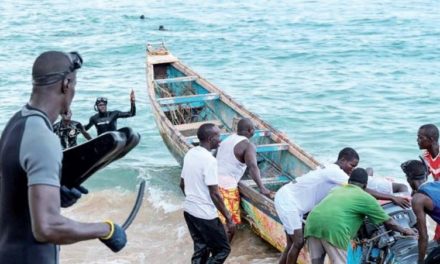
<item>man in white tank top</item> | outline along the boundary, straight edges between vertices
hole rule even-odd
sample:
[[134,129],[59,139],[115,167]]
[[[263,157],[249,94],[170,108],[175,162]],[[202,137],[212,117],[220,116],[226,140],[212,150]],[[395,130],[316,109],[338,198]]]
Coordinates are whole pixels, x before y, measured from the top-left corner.
[[[256,152],[256,146],[248,140],[254,135],[254,125],[251,120],[247,118],[243,118],[238,122],[237,129],[237,134],[233,134],[231,135],[221,142],[216,155],[218,164],[219,189],[225,204],[232,216],[233,221],[237,224],[241,224],[240,209],[240,198],[238,188],[238,183],[243,175],[247,167],[249,167],[249,173],[252,178],[257,184],[262,194],[269,196],[271,193],[262,183],[260,175],[260,171],[257,165]],[[220,213],[219,215],[223,223],[224,223]]]

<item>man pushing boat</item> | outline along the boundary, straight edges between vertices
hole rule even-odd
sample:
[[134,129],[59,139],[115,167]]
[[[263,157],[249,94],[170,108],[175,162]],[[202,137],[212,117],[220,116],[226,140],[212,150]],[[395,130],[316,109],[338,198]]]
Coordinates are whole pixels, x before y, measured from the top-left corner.
[[[238,183],[248,167],[250,177],[254,180],[259,188],[261,193],[267,196],[270,196],[272,192],[265,187],[262,182],[259,169],[257,163],[256,146],[248,140],[254,135],[255,127],[252,121],[247,118],[242,118],[237,125],[237,133],[233,133],[220,143],[216,156],[218,164],[218,168],[219,190],[223,198],[226,207],[231,214],[235,224],[241,224],[240,197],[238,187]],[[218,214],[223,224],[227,223],[221,213]],[[228,238],[232,241],[232,235]]]
[[[337,160],[334,164],[329,164],[321,168],[311,171],[304,175],[295,179],[296,181],[287,184],[280,188],[276,194],[274,203],[278,215],[284,227],[286,233],[287,245],[281,256],[279,263],[284,264],[296,263],[298,258],[299,253],[304,244],[302,219],[304,215],[311,211],[333,188],[347,183],[349,175],[358,164],[359,160],[359,155],[353,148],[347,147],[339,152]],[[367,189],[367,192],[374,196],[375,198],[385,200],[390,200],[399,205],[405,207],[410,207],[408,199],[387,194],[380,193],[376,191]]]

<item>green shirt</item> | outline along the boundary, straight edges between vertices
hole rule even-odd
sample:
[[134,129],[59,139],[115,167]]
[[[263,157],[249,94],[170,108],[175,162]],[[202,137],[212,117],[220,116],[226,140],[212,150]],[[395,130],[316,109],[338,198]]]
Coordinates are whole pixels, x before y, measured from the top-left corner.
[[312,210],[307,219],[305,227],[305,237],[313,237],[325,240],[334,246],[344,250],[346,250],[352,238],[354,237],[362,224],[366,215],[375,224],[379,224],[385,222],[390,218],[379,204],[375,198],[357,186],[349,184],[348,185],[335,188]]

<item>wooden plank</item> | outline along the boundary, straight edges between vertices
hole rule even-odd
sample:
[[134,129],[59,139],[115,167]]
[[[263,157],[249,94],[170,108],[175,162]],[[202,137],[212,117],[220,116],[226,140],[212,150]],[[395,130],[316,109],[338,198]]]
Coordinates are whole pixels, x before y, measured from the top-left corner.
[[212,100],[215,100],[220,98],[219,94],[215,93],[210,93],[206,94],[201,94],[188,96],[168,97],[157,99],[157,101],[161,106],[165,105],[184,104],[186,103],[201,102]]
[[198,77],[196,76],[187,76],[183,77],[170,78],[164,79],[157,79],[155,80],[156,84],[166,84],[180,82],[189,82],[197,80]]
[[257,153],[270,152],[279,151],[288,150],[289,146],[287,143],[279,143],[275,144],[270,144],[258,145],[257,148]]
[[208,123],[212,123],[220,127],[221,125],[222,127],[222,122],[218,120],[209,120],[207,121],[199,122],[183,124],[179,125],[175,125],[175,128],[180,131],[194,130],[198,129],[201,125]]
[[[270,135],[270,131],[266,130],[256,130],[253,137],[263,137],[268,136]],[[189,136],[191,137],[187,137],[187,141],[190,145],[191,144],[199,143],[197,136]],[[230,133],[222,133],[220,136],[221,140],[223,140],[230,135],[232,134]]]

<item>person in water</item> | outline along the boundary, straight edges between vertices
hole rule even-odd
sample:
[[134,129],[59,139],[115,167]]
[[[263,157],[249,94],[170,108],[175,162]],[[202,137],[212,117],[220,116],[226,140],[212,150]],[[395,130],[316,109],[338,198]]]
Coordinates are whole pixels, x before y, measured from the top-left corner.
[[81,241],[99,238],[102,242],[115,252],[120,250],[126,245],[126,238],[125,231],[119,226],[110,221],[91,223],[76,222],[61,215],[60,207],[71,206],[79,198],[77,189],[60,188],[60,176],[63,156],[61,146],[58,138],[53,132],[52,124],[60,114],[67,113],[75,93],[76,79],[76,73],[82,64],[82,59],[79,54],[75,52],[67,53],[55,51],[47,51],[38,56],[33,65],[32,72],[33,87],[29,103],[22,107],[9,121],[3,130],[0,142],[0,263],[17,264],[31,264],[36,263],[55,264],[59,262],[59,252],[58,245],[75,243]]
[[[262,182],[259,169],[257,163],[256,146],[248,140],[254,135],[255,130],[254,125],[251,120],[247,118],[243,118],[238,122],[237,129],[237,133],[233,133],[220,143],[216,156],[218,165],[218,181],[219,189],[227,209],[231,213],[234,224],[241,224],[240,197],[238,187],[238,183],[247,168],[250,176],[256,183],[261,193],[269,197],[273,193],[266,188]],[[219,212],[219,216],[222,222],[225,223],[223,216]],[[233,240],[231,236],[229,240]]]
[[440,263],[440,246],[437,246],[433,251],[429,253],[426,259],[425,258],[427,253],[428,243],[427,220],[425,215],[429,215],[437,224],[440,224],[440,181],[427,182],[427,180],[429,173],[422,161],[418,160],[410,160],[402,163],[401,167],[406,176],[407,180],[414,192],[412,199],[412,207],[417,219],[417,228],[419,237],[418,240],[418,263],[435,264]]
[[384,224],[387,229],[393,230],[401,233],[405,235],[414,236],[415,232],[411,229],[402,227],[388,215],[380,205],[376,199],[365,191],[369,178],[366,171],[362,168],[356,168],[352,172],[348,180],[348,184],[340,187],[334,188],[309,214],[305,225],[304,234],[307,240],[308,249],[310,253],[312,264],[323,264],[327,253],[332,263],[347,263],[347,249],[350,244],[350,240],[354,238],[363,223],[366,216],[372,222],[376,225]]
[[122,112],[117,110],[111,111],[107,111],[107,106],[108,100],[104,97],[100,97],[96,99],[95,106],[95,110],[99,112],[91,117],[90,118],[89,123],[85,126],[85,130],[89,130],[93,124],[97,131],[97,135],[100,135],[105,132],[109,131],[113,131],[117,130],[117,119],[121,118],[125,118],[132,117],[136,115],[135,94],[133,89],[130,94],[130,98],[131,108],[129,112]]
[[200,142],[200,145],[189,150],[185,155],[181,175],[180,187],[185,195],[184,210],[184,217],[194,244],[194,252],[192,256],[191,263],[224,263],[231,250],[228,238],[221,222],[218,217],[217,210],[226,218],[228,231],[232,233],[235,232],[235,225],[229,212],[226,208],[224,204],[218,188],[217,161],[210,151],[217,148],[220,142],[220,129],[211,123],[201,125],[197,132],[197,136]]
[[67,113],[61,114],[62,120],[54,124],[53,130],[58,136],[60,140],[63,149],[69,148],[77,145],[77,137],[80,133],[88,140],[92,139],[88,132],[86,131],[81,123],[73,120],[71,120],[72,113],[69,109]]

